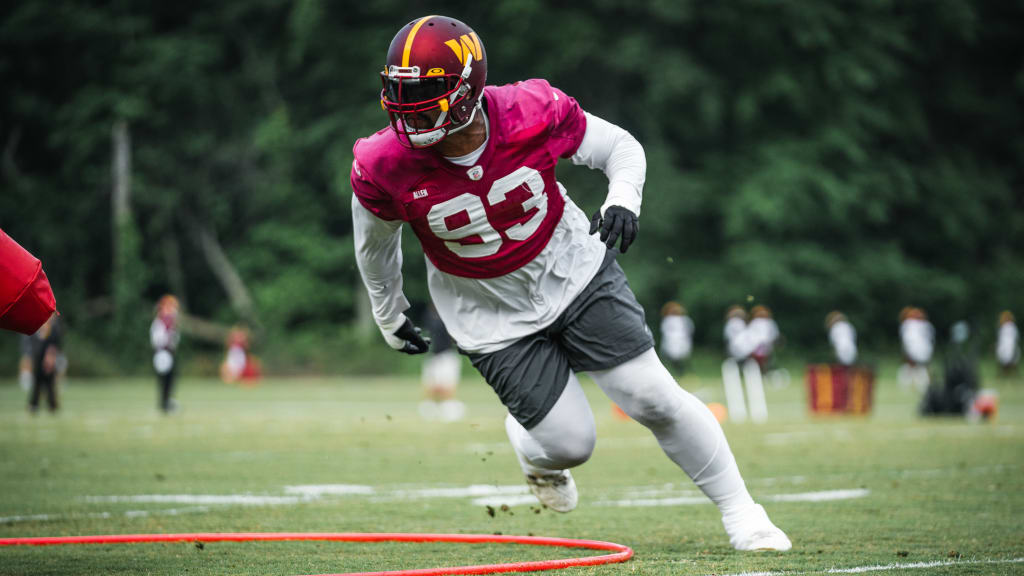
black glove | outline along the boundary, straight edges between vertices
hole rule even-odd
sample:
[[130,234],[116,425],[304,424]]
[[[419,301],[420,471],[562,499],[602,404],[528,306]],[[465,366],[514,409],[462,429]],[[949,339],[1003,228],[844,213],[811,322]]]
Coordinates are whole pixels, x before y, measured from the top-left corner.
[[394,332],[393,337],[397,338],[405,342],[401,347],[396,349],[402,352],[412,355],[426,353],[429,349],[430,343],[430,339],[421,336],[421,329],[415,326],[410,319],[406,319],[400,328]]
[[638,216],[626,208],[615,205],[608,207],[603,218],[600,210],[594,213],[591,220],[590,235],[600,230],[600,238],[610,250],[614,248],[617,241],[621,235],[620,253],[626,253],[629,247],[635,239],[638,233]]

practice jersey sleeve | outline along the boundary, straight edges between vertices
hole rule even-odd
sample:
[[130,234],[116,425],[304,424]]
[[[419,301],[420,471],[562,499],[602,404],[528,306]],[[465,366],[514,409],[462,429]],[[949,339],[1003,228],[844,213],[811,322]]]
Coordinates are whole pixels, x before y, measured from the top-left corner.
[[583,111],[575,99],[570,97],[560,90],[547,85],[551,92],[550,106],[551,110],[550,144],[557,155],[562,158],[570,158],[581,146],[587,129],[589,116]]
[[352,200],[353,232],[357,264],[364,283],[367,288],[375,321],[384,334],[392,334],[399,328],[404,320],[403,312],[411,306],[403,293],[401,238],[401,220],[383,220],[362,204],[361,200],[355,194]]
[[581,144],[571,158],[574,164],[602,170],[609,180],[608,194],[601,208],[602,215],[608,207],[615,205],[622,206],[639,216],[642,202],[642,192],[646,175],[646,159],[642,146],[629,132],[590,113],[586,113],[586,129]]
[[388,220],[399,220],[401,215],[395,205],[393,197],[378,186],[372,181],[368,170],[364,170],[357,158],[353,161],[350,180],[355,199],[369,212],[381,219]]

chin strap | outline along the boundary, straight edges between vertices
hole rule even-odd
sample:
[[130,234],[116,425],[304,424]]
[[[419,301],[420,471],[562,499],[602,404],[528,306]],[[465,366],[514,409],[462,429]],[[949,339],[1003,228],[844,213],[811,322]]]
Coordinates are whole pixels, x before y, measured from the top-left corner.
[[447,134],[453,134],[458,132],[469,126],[473,123],[478,110],[480,110],[482,106],[482,98],[478,99],[474,107],[468,120],[464,123],[453,128],[449,128],[447,131]]
[[[473,55],[467,51],[466,58],[466,63],[461,73],[462,85],[456,94],[450,97],[447,108],[454,105],[455,101],[466,94],[470,88],[468,82],[472,72]],[[478,98],[469,118],[466,122],[447,130],[447,134],[452,134],[457,132],[472,124],[475,118],[476,113],[481,108],[482,97]]]

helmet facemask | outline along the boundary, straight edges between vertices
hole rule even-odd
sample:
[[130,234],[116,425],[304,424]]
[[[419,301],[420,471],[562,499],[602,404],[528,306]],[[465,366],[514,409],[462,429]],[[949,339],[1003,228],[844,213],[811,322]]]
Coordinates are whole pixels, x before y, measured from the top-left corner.
[[[413,148],[425,148],[437,144],[449,134],[457,132],[472,122],[480,102],[477,94],[473,94],[468,79],[472,71],[472,56],[469,55],[461,74],[444,74],[438,69],[432,69],[422,74],[419,66],[405,67],[391,66],[381,73],[383,85],[381,96],[381,106],[389,115],[391,125],[403,145]],[[457,112],[467,100],[473,98],[477,99],[468,116]]]

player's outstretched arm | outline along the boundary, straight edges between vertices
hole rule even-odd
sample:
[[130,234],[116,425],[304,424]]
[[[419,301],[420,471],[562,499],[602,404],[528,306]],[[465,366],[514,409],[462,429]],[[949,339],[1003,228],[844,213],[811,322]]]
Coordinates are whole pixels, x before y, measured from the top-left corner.
[[353,195],[352,204],[353,230],[357,265],[370,298],[374,319],[387,343],[396,350],[411,354],[425,353],[429,348],[429,341],[420,336],[420,330],[403,314],[410,306],[403,292],[401,237],[401,221],[390,221],[379,218],[370,212]]
[[646,173],[646,158],[642,147],[636,139],[625,130],[586,112],[587,128],[579,148],[572,157],[573,163],[602,170],[609,179],[608,195],[603,205],[592,217],[590,234],[600,232],[600,238],[610,249],[619,243],[621,253],[625,253],[638,235],[638,217],[640,213],[642,194]]

